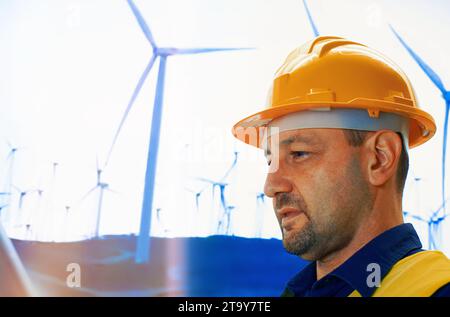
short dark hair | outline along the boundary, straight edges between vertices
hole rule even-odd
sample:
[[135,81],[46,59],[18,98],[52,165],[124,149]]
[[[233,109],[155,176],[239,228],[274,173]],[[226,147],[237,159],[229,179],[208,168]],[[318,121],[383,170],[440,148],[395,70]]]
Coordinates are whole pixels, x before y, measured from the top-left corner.
[[[402,135],[399,133],[397,133],[400,137],[402,144],[402,149],[397,168],[397,175],[396,173],[397,181],[397,189],[399,193],[402,193],[405,185],[406,180],[409,167],[409,157],[404,144]],[[368,131],[359,130],[343,129],[344,133],[349,145],[354,147],[358,147],[362,145],[368,133]]]

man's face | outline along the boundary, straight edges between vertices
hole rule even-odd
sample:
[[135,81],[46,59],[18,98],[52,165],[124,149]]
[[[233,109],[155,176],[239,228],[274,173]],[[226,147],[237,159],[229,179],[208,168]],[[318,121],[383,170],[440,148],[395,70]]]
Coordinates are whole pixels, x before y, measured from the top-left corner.
[[321,259],[327,255],[344,247],[350,242],[361,221],[370,209],[372,199],[368,184],[365,180],[361,169],[360,158],[360,147],[353,147],[349,145],[343,131],[339,129],[304,129],[283,132],[269,142],[266,153],[267,158],[270,165],[264,189],[266,195],[273,198],[273,206],[282,231],[284,248],[289,252],[308,260]]

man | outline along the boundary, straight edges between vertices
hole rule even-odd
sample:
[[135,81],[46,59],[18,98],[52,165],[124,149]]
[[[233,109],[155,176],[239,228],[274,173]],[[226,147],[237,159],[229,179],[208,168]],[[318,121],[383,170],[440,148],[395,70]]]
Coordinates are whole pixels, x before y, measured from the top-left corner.
[[361,44],[337,37],[316,38],[293,51],[277,72],[273,84],[267,109],[240,121],[233,128],[234,135],[242,141],[265,150],[269,168],[264,190],[266,195],[273,199],[273,206],[282,231],[283,245],[287,251],[311,262],[288,283],[282,296],[450,296],[450,261],[440,251],[424,251],[412,224],[403,224],[402,195],[408,169],[408,150],[425,142],[434,135],[436,128],[433,118],[418,107],[410,82],[398,66],[379,53]]

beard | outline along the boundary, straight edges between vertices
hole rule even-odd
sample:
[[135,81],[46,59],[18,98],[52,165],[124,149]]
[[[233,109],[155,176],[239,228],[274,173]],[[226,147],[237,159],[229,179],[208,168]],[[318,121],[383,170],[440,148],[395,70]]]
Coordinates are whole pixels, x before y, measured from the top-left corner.
[[283,245],[286,251],[291,254],[301,257],[304,254],[309,253],[312,248],[317,244],[318,236],[311,221],[308,221],[302,230],[291,233],[288,240],[283,233]]
[[330,182],[328,186],[322,186],[322,189],[317,193],[316,197],[327,197],[315,200],[314,208],[309,209],[302,196],[289,193],[280,193],[276,201],[276,208],[278,209],[284,206],[293,206],[303,211],[307,219],[303,226],[297,230],[284,233],[282,227],[283,237],[283,246],[288,253],[301,257],[307,260],[315,260],[320,259],[333,252],[345,247],[352,239],[361,221],[366,213],[371,207],[373,202],[369,191],[367,182],[362,178],[360,166],[356,160],[352,160],[346,170],[343,184]]
[[312,220],[307,206],[302,196],[294,195],[287,193],[280,193],[276,201],[276,208],[279,209],[285,206],[289,206],[296,207],[304,213],[307,219],[307,221],[301,229],[296,231],[292,230],[286,234],[284,232],[280,222],[280,226],[283,236],[283,246],[288,253],[299,256],[307,253],[316,246],[319,239],[319,235]]

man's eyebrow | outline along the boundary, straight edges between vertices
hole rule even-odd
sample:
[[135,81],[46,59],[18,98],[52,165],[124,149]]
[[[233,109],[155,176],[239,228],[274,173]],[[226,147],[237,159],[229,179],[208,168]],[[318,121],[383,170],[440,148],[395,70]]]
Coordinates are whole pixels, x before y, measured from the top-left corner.
[[[289,145],[295,143],[304,143],[310,145],[315,144],[316,142],[313,137],[302,135],[294,135],[280,142],[280,146],[283,145]],[[271,153],[270,149],[266,148],[264,151],[264,155],[267,157],[269,155],[271,155]]]
[[294,135],[280,142],[280,145],[289,145],[295,143],[304,143],[310,145],[310,144],[314,144],[316,143],[313,137],[302,135]]

